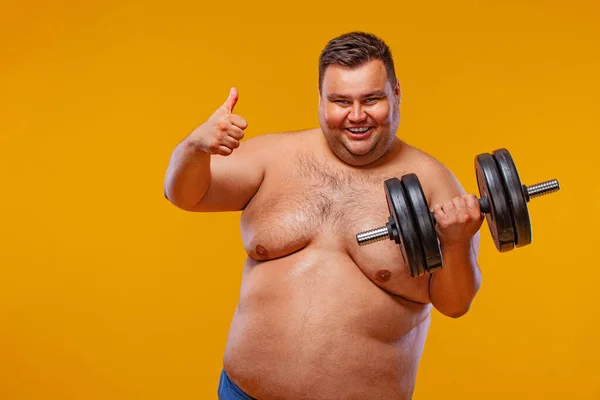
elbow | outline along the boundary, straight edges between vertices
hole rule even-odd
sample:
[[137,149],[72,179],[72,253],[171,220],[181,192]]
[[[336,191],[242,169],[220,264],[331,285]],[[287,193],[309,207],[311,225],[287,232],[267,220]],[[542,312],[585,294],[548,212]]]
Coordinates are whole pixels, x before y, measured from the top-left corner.
[[436,304],[434,301],[433,305],[438,312],[447,317],[456,319],[461,317],[467,314],[471,308],[472,300],[474,299],[468,300],[464,299],[459,302],[445,302]]
[[430,298],[434,307],[441,313],[446,316],[453,318],[459,318],[468,313],[475,298],[478,293],[482,283],[482,279],[479,267],[476,263],[470,264],[470,272],[465,275],[455,276],[449,281],[438,281],[435,275],[430,285]]
[[179,209],[185,211],[197,211],[197,207],[198,203],[193,203],[193,204],[181,201],[177,201],[170,198],[169,198],[167,194],[165,192],[165,198],[173,205]]
[[432,302],[434,306],[439,312],[445,316],[456,319],[466,315],[470,310],[479,288],[479,283],[471,288],[466,295],[451,298],[435,299],[439,301]]
[[199,202],[192,203],[186,201],[182,198],[172,191],[170,191],[167,184],[165,184],[164,189],[164,198],[168,201],[173,205],[178,208],[185,211],[193,211]]
[[457,319],[467,314],[470,309],[470,304],[465,307],[459,308],[455,308],[447,310],[440,310],[441,313],[446,316],[455,319]]
[[168,182],[165,182],[163,188],[164,198],[172,204],[174,205],[178,205],[173,201],[173,193],[169,191],[169,186]]

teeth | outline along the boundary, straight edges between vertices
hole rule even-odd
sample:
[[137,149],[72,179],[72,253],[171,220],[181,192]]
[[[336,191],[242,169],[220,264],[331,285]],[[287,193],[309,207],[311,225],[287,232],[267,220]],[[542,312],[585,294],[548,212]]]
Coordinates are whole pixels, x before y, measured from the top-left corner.
[[347,129],[353,133],[363,133],[369,130],[371,128],[366,127],[364,128],[349,128]]

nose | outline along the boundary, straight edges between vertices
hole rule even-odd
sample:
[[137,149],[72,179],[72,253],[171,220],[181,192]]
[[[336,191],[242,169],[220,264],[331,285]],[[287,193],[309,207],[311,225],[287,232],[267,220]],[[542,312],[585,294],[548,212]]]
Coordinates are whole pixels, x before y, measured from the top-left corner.
[[358,103],[353,104],[352,108],[348,116],[348,120],[351,122],[356,123],[364,121],[366,118],[366,114],[361,104],[360,103]]

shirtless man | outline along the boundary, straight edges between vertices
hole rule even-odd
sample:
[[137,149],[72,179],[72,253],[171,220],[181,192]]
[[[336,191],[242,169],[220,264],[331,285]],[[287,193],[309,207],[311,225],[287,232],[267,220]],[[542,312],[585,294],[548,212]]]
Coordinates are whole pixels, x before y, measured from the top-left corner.
[[[456,178],[439,161],[395,137],[399,122],[400,90],[389,48],[374,35],[354,31],[329,41],[320,57],[319,96],[319,128],[305,131],[261,135],[240,143],[248,123],[233,112],[239,94],[233,87],[227,100],[212,116],[175,147],[166,175],[165,195],[175,206],[188,211],[241,211],[241,234],[248,257],[243,272],[239,303],[231,322],[219,388],[219,399],[377,399],[411,399],[414,389],[418,366],[428,331],[432,306],[445,315],[456,318],[467,312],[479,288],[481,279],[477,259],[482,218],[475,195],[466,195]],[[436,218],[444,263],[442,270],[412,279],[396,244],[390,240],[359,248],[354,235],[359,232],[379,225],[389,217],[382,181],[411,172],[417,173]]]

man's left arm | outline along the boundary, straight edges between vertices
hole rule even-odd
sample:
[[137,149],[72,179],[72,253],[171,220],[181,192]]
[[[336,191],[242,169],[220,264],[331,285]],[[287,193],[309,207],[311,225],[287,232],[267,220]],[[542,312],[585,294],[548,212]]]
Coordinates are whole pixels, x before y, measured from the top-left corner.
[[438,236],[442,253],[443,267],[431,275],[429,291],[430,299],[434,307],[443,314],[450,317],[457,318],[467,313],[481,285],[481,274],[478,263],[479,241],[479,230],[483,221],[483,216],[480,211],[479,202],[474,194],[466,194],[460,184],[448,170],[438,174],[435,187],[432,188],[430,202],[436,221],[436,232]]

